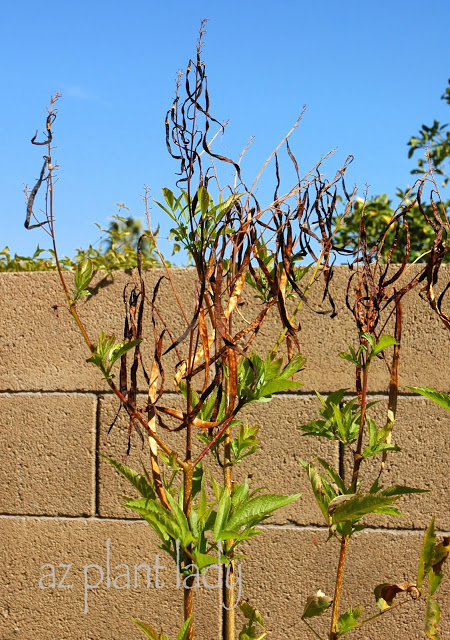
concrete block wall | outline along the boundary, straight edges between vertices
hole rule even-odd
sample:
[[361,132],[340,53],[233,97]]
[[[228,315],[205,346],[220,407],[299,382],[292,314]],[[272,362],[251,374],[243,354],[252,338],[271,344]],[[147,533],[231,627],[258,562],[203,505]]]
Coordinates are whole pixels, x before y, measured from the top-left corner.
[[[89,355],[65,306],[58,279],[55,273],[0,274],[1,317],[0,330],[0,558],[0,640],[109,640],[137,640],[144,636],[130,623],[130,616],[142,619],[174,636],[182,621],[182,600],[170,559],[157,549],[157,540],[147,524],[135,518],[121,506],[117,495],[131,491],[100,455],[122,459],[126,451],[127,425],[123,417],[108,434],[118,404],[95,368],[85,362]],[[304,386],[295,393],[277,395],[270,404],[253,405],[246,412],[247,421],[261,425],[262,451],[236,468],[237,477],[280,493],[303,493],[299,501],[278,512],[263,527],[264,533],[246,544],[249,557],[242,561],[242,595],[263,612],[271,639],[312,638],[299,619],[306,598],[320,589],[332,595],[339,546],[333,540],[327,541],[327,532],[298,459],[320,455],[349,474],[349,457],[333,443],[302,437],[297,427],[316,416],[319,405],[313,389],[325,394],[340,388],[354,389],[353,369],[336,354],[357,341],[356,329],[344,303],[348,268],[339,266],[333,282],[339,314],[332,320],[303,309],[299,339],[308,362],[300,378]],[[423,398],[410,395],[405,386],[428,385],[450,393],[448,332],[415,290],[405,300],[400,377],[401,393],[394,439],[402,451],[389,457],[384,479],[386,485],[398,483],[429,489],[427,494],[401,499],[404,518],[371,517],[368,529],[355,536],[349,552],[342,606],[365,604],[367,616],[377,612],[372,587],[381,582],[414,581],[424,528],[435,514],[440,535],[450,530],[450,504],[448,492],[450,413]],[[130,275],[117,273],[109,277],[96,276],[94,296],[84,301],[79,310],[93,338],[102,330],[122,335],[122,291]],[[380,640],[423,638],[423,601],[403,607],[354,634],[354,638]],[[196,633],[198,640],[222,639],[221,592],[201,588],[194,593],[197,604]],[[370,396],[381,402],[373,409],[383,419],[389,378],[384,363],[376,362],[370,381]],[[172,276],[186,307],[193,303],[194,281],[192,270],[173,269]],[[183,326],[168,286],[164,283],[158,302],[161,313],[170,320],[175,333]],[[257,351],[273,344],[279,330],[273,316],[254,345]],[[450,601],[443,600],[442,638],[450,638]],[[143,453],[136,437],[127,464],[138,469]],[[164,587],[156,589],[156,565],[164,565]],[[161,274],[153,270],[144,276],[149,291]],[[250,315],[257,303],[249,297],[242,313]],[[134,570],[143,563],[151,567],[149,585],[145,569]],[[368,472],[367,486],[379,470],[373,466]],[[442,282],[449,282],[450,268],[442,269]],[[319,294],[311,296],[311,307],[320,306]],[[85,583],[99,586],[86,592]],[[442,591],[450,591],[447,577]]]

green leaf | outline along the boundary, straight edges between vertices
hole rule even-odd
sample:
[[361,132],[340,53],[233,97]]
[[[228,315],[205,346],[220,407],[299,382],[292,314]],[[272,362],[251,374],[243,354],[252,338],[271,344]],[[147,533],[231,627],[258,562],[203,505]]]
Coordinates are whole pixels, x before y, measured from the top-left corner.
[[97,351],[105,362],[109,357],[111,350],[115,348],[116,342],[116,336],[113,334],[109,335],[105,334],[103,330],[102,330],[99,336],[97,348]]
[[[204,403],[198,415],[199,418],[206,421],[210,420],[214,407],[218,391],[218,388],[216,387]],[[192,399],[192,393],[191,396]]]
[[450,552],[450,536],[444,536],[443,540],[435,546],[433,554],[432,567],[428,572],[428,579],[430,590],[430,595],[433,595],[441,583],[443,577],[443,573],[442,569],[443,565],[448,559]]
[[324,517],[327,524],[329,524],[328,506],[330,502],[329,499],[326,495],[323,485],[322,479],[315,466],[313,463],[306,463],[300,459],[300,461],[303,467],[304,467],[309,479],[318,505]]
[[[220,538],[221,529],[223,528],[226,523],[231,506],[231,500],[227,490],[225,489],[222,493],[220,500],[219,500],[217,513],[213,531],[215,541],[217,542]],[[230,528],[227,523],[226,529]]]
[[[192,552],[195,559],[195,562],[200,572],[202,572],[207,566],[216,565],[218,564],[218,557],[200,552],[194,548]],[[221,563],[223,564],[227,562],[226,556],[221,556]]]
[[214,478],[209,469],[207,469],[212,485],[214,492],[216,500],[219,504],[224,489]]
[[346,488],[344,483],[338,472],[330,465],[323,459],[318,457],[317,460],[322,466],[331,478],[342,494],[346,494]]
[[137,490],[144,498],[156,499],[156,495],[153,488],[144,477],[129,467],[106,456],[101,456],[106,460],[120,472]]
[[[346,521],[352,521],[357,520],[369,513],[386,513],[386,509],[390,507],[397,497],[389,497],[370,494],[368,495],[355,495],[335,508],[332,513],[332,522],[335,524]],[[330,502],[330,507],[332,506]]]
[[[203,465],[200,463],[194,468],[193,474],[192,487],[192,498],[194,499],[200,493],[204,475]],[[182,506],[182,503],[179,505]]]
[[207,510],[207,499],[205,487],[205,475],[203,472],[201,480],[200,499],[198,506],[198,518],[201,518],[206,514]]
[[149,625],[136,619],[132,618],[131,617],[132,622],[151,640],[160,640],[160,637],[158,633]]
[[354,608],[351,607],[340,616],[338,620],[338,632],[340,636],[351,631],[356,626],[358,621],[362,614],[363,610],[363,606],[359,606]]
[[321,616],[331,605],[333,599],[329,597],[319,589],[316,594],[307,598],[306,604],[303,611],[302,618],[309,618]]
[[300,371],[306,362],[306,359],[302,355],[298,353],[291,359],[287,365],[281,372],[280,376],[283,378],[288,378]]
[[81,293],[88,285],[92,279],[94,274],[94,270],[93,265],[91,259],[85,259],[77,265],[75,276],[75,286],[78,293]]
[[381,336],[378,342],[373,349],[372,353],[375,357],[377,355],[390,346],[398,344],[394,337],[386,334]]
[[269,380],[279,377],[281,370],[283,358],[279,358],[273,361],[273,355],[270,351],[266,359],[265,364],[266,378]]
[[362,332],[364,333],[361,333],[361,339],[365,339],[369,344],[371,346],[372,350],[374,350],[376,345],[375,338],[370,334],[366,332]]
[[269,396],[273,394],[287,389],[296,388],[303,386],[302,384],[296,381],[286,379],[282,378],[277,378],[262,385],[261,389],[258,392],[258,398],[265,397]]
[[381,509],[376,512],[377,513],[388,515],[398,516],[399,517],[403,517],[404,515],[399,509],[399,508],[393,505],[392,506],[388,506],[384,507],[381,511]]
[[172,191],[170,189],[166,188],[162,188],[162,191],[165,199],[167,203],[172,210],[174,209],[174,195]]
[[87,291],[89,290],[84,290],[79,292],[78,291],[76,298],[77,296],[77,300],[78,299],[82,297],[86,297],[91,295],[91,292]]
[[433,401],[448,410],[450,410],[450,394],[441,393],[431,388],[427,387],[405,387],[412,390]]
[[[200,401],[200,397],[196,391],[191,386],[191,403],[194,408]],[[187,385],[185,381],[186,380],[181,380],[178,384],[178,388],[182,394],[185,399],[187,400]]]
[[422,587],[426,575],[432,566],[435,544],[436,546],[435,518],[433,517],[425,533],[420,556],[417,581],[417,587]]
[[435,571],[430,570],[427,575],[428,575],[428,584],[429,582],[430,595],[433,595],[441,584],[443,577],[443,572],[435,573],[433,572]]
[[303,431],[302,436],[310,436],[323,437],[332,440],[337,440],[336,436],[332,430],[328,428],[329,424],[325,421],[321,420],[315,420],[303,425],[296,427],[300,430]]
[[[167,536],[175,540],[181,540],[183,536],[180,526],[175,517],[171,512],[167,511],[164,507],[154,500],[146,499],[135,500],[125,499],[125,506],[128,508],[141,514],[145,519],[155,530],[162,539],[167,539]],[[161,535],[162,532],[165,536]]]
[[234,205],[239,199],[239,198],[246,194],[240,193],[235,194],[231,194],[224,202],[217,204],[211,212],[212,215],[215,215],[216,220],[218,221],[231,210]]
[[377,444],[377,439],[378,431],[375,423],[373,419],[368,416],[367,417],[368,432],[369,440],[369,446],[372,450]]
[[205,186],[200,186],[197,191],[198,200],[203,217],[207,214],[210,202],[210,197],[208,192]]
[[176,640],[185,640],[188,636],[189,627],[193,616],[189,616],[191,617],[187,618],[180,630],[176,638]]
[[174,516],[178,524],[180,531],[180,543],[185,549],[193,541],[193,537],[191,532],[189,528],[189,524],[185,514],[178,504],[176,500],[171,496],[170,492],[167,492],[166,495],[169,502]]
[[103,360],[100,354],[98,353],[93,353],[93,355],[85,361],[87,362],[91,362],[97,366],[97,367],[101,368],[103,364]]
[[256,622],[258,625],[264,629],[264,624],[263,619],[259,611],[251,606],[247,601],[243,601],[238,605],[241,611],[247,619],[249,619],[252,623]]
[[268,495],[258,496],[250,499],[240,506],[237,510],[226,523],[226,528],[230,530],[239,530],[243,525],[252,526],[261,522],[267,518],[272,512],[297,500],[301,494],[297,494],[289,496],[266,494]]
[[384,451],[391,451],[396,452],[400,451],[399,445],[393,444],[387,444],[378,444],[373,448],[369,447],[365,447],[363,453],[363,458],[366,459]]
[[135,347],[142,342],[142,338],[127,342],[122,342],[115,344],[112,348],[109,353],[109,357],[110,365],[114,364],[119,358],[130,350]]
[[344,352],[340,352],[338,355],[338,357],[342,358],[357,366],[359,365],[359,361],[356,358],[356,357],[348,353]]
[[238,437],[232,439],[231,446],[234,458],[233,464],[236,464],[240,462],[246,457],[256,452],[258,448],[259,441],[258,437],[259,427],[258,425],[250,426],[247,424],[241,423],[238,432]]
[[373,483],[369,491],[370,494],[374,494],[378,493],[382,490],[382,486],[379,481],[379,480],[378,476]]
[[440,638],[438,626],[440,621],[441,615],[441,609],[437,601],[428,596],[427,601],[425,616],[425,632],[428,638],[432,640],[440,640]]
[[237,541],[242,542],[240,541],[248,540],[257,535],[261,535],[263,532],[255,528],[245,528],[241,533],[234,531],[223,529],[220,533],[220,538],[222,541],[231,540]]
[[248,500],[249,494],[249,486],[246,480],[244,484],[238,485],[234,485],[232,494],[231,499],[231,503],[234,510],[236,510],[242,504]]
[[322,476],[322,478],[323,488],[327,497],[330,502],[339,496],[338,491],[336,491],[334,487],[330,481],[329,481],[328,477]]

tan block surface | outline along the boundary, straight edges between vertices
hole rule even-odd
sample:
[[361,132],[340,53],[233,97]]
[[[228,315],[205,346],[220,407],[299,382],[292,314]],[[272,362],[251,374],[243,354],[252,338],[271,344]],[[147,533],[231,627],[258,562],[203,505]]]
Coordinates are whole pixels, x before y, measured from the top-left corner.
[[[303,437],[296,427],[314,418],[319,406],[318,398],[289,396],[275,396],[270,403],[256,403],[243,410],[242,418],[250,424],[260,424],[261,450],[245,459],[234,468],[235,480],[242,483],[247,478],[254,488],[266,487],[269,493],[293,494],[302,493],[301,498],[274,515],[269,521],[279,523],[292,522],[303,524],[322,524],[322,517],[313,497],[309,482],[299,462],[299,458],[308,460],[316,454],[327,459],[335,468],[339,468],[338,446],[328,441]],[[134,495],[132,487],[106,461],[100,458],[99,467],[99,514],[104,517],[135,517],[131,512],[120,505],[119,494]],[[112,396],[102,396],[100,406],[100,454],[122,461],[127,445],[127,415],[123,412],[108,436],[107,431],[114,417],[118,404]],[[140,438],[134,433],[132,437],[133,446],[126,464],[142,473],[141,459],[150,470],[146,445],[142,451]],[[169,434],[158,430],[164,440],[181,452],[184,446],[184,434]],[[206,466],[213,471],[216,479],[221,482],[222,474],[211,457],[206,457]],[[180,398],[172,394],[165,396],[168,406],[181,407]]]
[[70,394],[28,394],[0,394],[1,417],[0,444],[2,459],[0,466],[0,483],[3,488],[0,494],[0,512],[14,514],[82,515],[95,513],[95,450],[96,428],[96,397],[92,395]]
[[[0,637],[5,640],[18,639],[23,640],[51,638],[64,640],[141,640],[143,635],[130,620],[131,616],[151,624],[158,630],[162,627],[172,639],[182,623],[182,589],[176,589],[176,574],[169,556],[157,549],[156,538],[147,523],[102,521],[91,519],[64,520],[60,519],[11,518],[1,517],[0,547],[3,560],[0,575]],[[194,591],[197,613],[196,637],[200,640],[217,640],[221,637],[220,608],[221,603],[219,590],[207,590],[203,588]],[[150,567],[150,585],[148,589],[145,568],[138,571],[137,589],[135,586],[135,565],[146,564]],[[107,588],[107,543],[110,539],[110,586]],[[155,562],[158,552],[160,565],[159,576],[159,589],[156,588]],[[71,565],[63,584],[73,588],[57,588],[67,568],[59,564]],[[43,565],[54,565],[56,578],[54,589],[52,586],[52,567]],[[92,564],[99,565],[103,571],[103,582],[98,568],[84,568]],[[99,583],[98,589],[85,589],[85,583],[93,585]],[[129,570],[130,583],[128,588],[126,574]]]
[[[249,556],[242,564],[243,597],[261,611],[270,637],[278,639],[309,638],[314,637],[300,619],[308,596],[313,595],[320,589],[332,598],[334,591],[334,582],[339,553],[339,543],[334,539],[326,542],[327,533],[323,530],[294,528],[284,529],[267,527],[264,534],[255,538],[246,545]],[[364,605],[364,618],[378,613],[373,592],[375,585],[387,582],[415,581],[423,535],[415,532],[392,532],[366,531],[354,536],[349,546],[341,602],[341,613],[351,606]],[[379,618],[371,625],[367,625],[351,635],[359,640],[418,640],[423,638],[425,599],[419,599]],[[448,598],[441,600],[442,609],[441,638],[450,637],[450,609]],[[323,617],[309,620],[312,626],[325,638],[331,621],[330,610]],[[448,592],[450,580],[446,576],[441,586],[442,593]]]
[[[391,440],[401,448],[399,452],[389,454],[385,470],[380,480],[384,487],[395,485],[404,485],[428,490],[430,493],[411,495],[400,498],[397,504],[406,517],[380,516],[370,515],[366,521],[374,526],[394,528],[408,528],[425,529],[434,515],[440,529],[450,529],[450,500],[448,488],[448,472],[450,465],[450,450],[446,444],[450,438],[450,412],[421,396],[399,397],[396,423],[393,432]],[[367,492],[379,473],[381,457],[377,456],[362,463],[361,469],[362,491]],[[369,410],[375,420],[378,426],[385,425],[386,397]],[[352,466],[351,457],[347,454],[345,459],[346,483],[350,483]]]
[[[66,309],[67,304],[57,274],[50,272],[38,272],[33,274],[21,273],[0,273],[0,298],[10,302],[1,309],[2,322],[0,326],[0,354],[3,366],[0,371],[0,390],[108,390],[107,385],[97,368],[85,361],[89,356],[89,351],[73,319]],[[133,280],[127,272],[113,272],[109,277],[99,272],[93,280],[92,295],[82,300],[78,306],[79,313],[94,344],[102,329],[107,333],[115,333],[119,340],[123,336],[124,314],[123,293],[125,285]],[[161,286],[157,301],[159,310],[165,318],[170,318],[170,325],[177,336],[184,330],[185,324],[173,301],[173,294],[166,279]],[[172,275],[186,309],[190,310],[193,303],[194,284],[191,271],[184,269],[174,269]],[[145,277],[149,303],[155,283],[164,274],[159,270],[147,271]],[[147,308],[146,335],[151,337],[151,345],[148,350],[150,360],[153,355],[153,331]],[[67,280],[69,290],[72,286],[73,274],[68,273]],[[54,305],[60,305],[56,311]]]
[[[2,273],[0,277],[0,296],[9,303],[2,310],[2,322],[0,326],[0,353],[3,365],[0,375],[0,390],[106,390],[106,385],[97,370],[85,362],[89,354],[73,320],[61,307],[57,316],[52,308],[56,304],[65,305],[56,273]],[[302,327],[299,337],[302,350],[308,359],[307,368],[302,377],[306,390],[319,389],[325,391],[354,386],[354,373],[351,366],[337,357],[337,353],[357,343],[358,337],[352,316],[345,306],[346,283],[350,272],[346,266],[336,267],[333,285],[338,315],[333,319],[313,313],[305,304],[299,316]],[[447,371],[448,349],[448,333],[426,302],[420,299],[417,288],[404,298],[404,321],[401,384],[434,386],[442,390],[450,390],[450,382],[443,372]],[[121,272],[107,277],[98,274],[94,282],[93,295],[81,302],[79,310],[94,343],[101,329],[121,336],[123,332],[123,287],[131,279],[128,274]],[[176,337],[180,335],[186,326],[179,311],[169,284],[164,279],[157,300],[158,308]],[[192,309],[195,287],[193,270],[173,268],[171,275],[183,305],[188,312]],[[279,321],[274,311],[264,325],[262,333],[255,342],[255,349],[263,351],[273,344],[279,334]],[[373,391],[387,391],[388,380],[384,363],[376,362],[373,375]],[[250,303],[242,307],[242,314],[249,319],[253,318],[261,307],[248,291],[243,298]],[[145,273],[148,301],[158,278],[163,274],[159,269]],[[319,284],[311,293],[310,307],[328,309],[328,303],[321,304],[321,289]],[[150,337],[150,345],[144,349],[147,364],[152,355],[153,336],[148,312],[146,335]],[[450,267],[446,265],[441,269],[441,282],[445,284],[450,279]],[[169,357],[167,374],[174,363],[174,357]],[[242,325],[242,321],[237,316],[235,324],[237,331]],[[388,324],[386,331],[392,331],[392,326]],[[73,276],[68,275],[69,287]]]

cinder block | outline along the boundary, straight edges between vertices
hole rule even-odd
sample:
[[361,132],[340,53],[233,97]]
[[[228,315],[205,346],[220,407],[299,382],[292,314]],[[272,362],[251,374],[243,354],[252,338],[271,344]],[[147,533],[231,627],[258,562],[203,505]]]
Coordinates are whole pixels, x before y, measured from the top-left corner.
[[[0,330],[0,351],[3,365],[0,374],[0,391],[39,390],[84,391],[93,390],[106,391],[108,387],[97,368],[85,361],[91,355],[75,322],[68,312],[66,300],[56,273],[50,272],[0,274],[0,296],[9,302],[2,310],[2,322]],[[83,299],[78,305],[78,311],[92,342],[96,343],[100,332],[115,333],[119,340],[123,338],[124,316],[125,310],[123,300],[125,286],[132,281],[131,273],[115,272],[107,276],[100,271],[93,280],[91,290],[92,295]],[[162,282],[157,300],[158,310],[168,321],[175,335],[180,335],[185,328],[186,324],[174,300],[170,284],[166,279]],[[192,310],[195,283],[193,271],[188,269],[173,269],[171,275],[187,314]],[[160,270],[152,270],[145,273],[147,300],[151,302],[154,287],[161,276],[166,274]],[[145,335],[149,337],[150,345],[144,351],[144,357],[150,366],[153,355],[153,331],[147,305]],[[69,290],[73,287],[73,273],[66,273]],[[174,354],[169,360],[173,369],[175,361]],[[31,313],[23,313],[23,309],[29,309]]]
[[[100,521],[96,519],[42,519],[18,517],[12,518],[0,517],[0,546],[3,560],[0,572],[0,637],[5,640],[15,639],[20,640],[55,638],[59,640],[141,640],[143,634],[129,619],[134,617],[154,626],[158,631],[162,628],[173,639],[183,622],[183,588],[177,589],[177,573],[169,556],[157,548],[157,538],[145,522]],[[221,591],[200,587],[194,590],[196,637],[200,640],[219,640],[221,636]],[[143,564],[150,566],[138,569],[136,578],[135,567]],[[159,567],[157,588],[155,567],[158,563]],[[86,587],[99,583],[97,589]]]
[[0,512],[9,514],[86,515],[95,513],[95,450],[96,428],[96,397],[92,395],[70,394],[0,394],[2,425],[0,432],[0,446],[3,461],[0,465],[0,483],[3,488],[0,494]]
[[[76,389],[85,390],[93,387],[89,383],[89,367],[85,361],[89,355],[73,320],[67,311],[67,304],[56,274],[51,272],[38,272],[34,274],[22,273],[4,273],[0,279],[0,288],[2,299],[11,301],[2,308],[2,322],[0,330],[0,345],[3,365],[0,372],[0,389],[7,391],[72,390]],[[68,275],[68,283],[72,283],[73,275]]]
[[[0,376],[0,390],[106,390],[107,386],[95,368],[85,362],[89,353],[73,320],[64,308],[66,304],[56,273],[0,273],[0,295],[9,302],[2,311],[3,322],[0,331],[0,344],[3,366]],[[322,302],[322,289],[320,281],[314,286],[296,321],[302,325],[298,335],[302,351],[308,359],[304,381],[306,390],[318,389],[325,391],[354,387],[354,372],[350,364],[337,357],[339,351],[347,350],[349,344],[357,345],[358,337],[354,321],[345,304],[345,295],[350,272],[346,266],[336,267],[332,285],[338,315],[332,319],[327,315],[319,315],[314,311],[325,311],[331,307],[327,301]],[[400,375],[401,384],[426,385],[449,391],[448,383],[442,373],[447,367],[448,333],[426,301],[421,299],[417,287],[404,298],[404,321]],[[123,336],[123,293],[125,285],[132,280],[130,273],[116,272],[109,276],[99,273],[93,282],[92,296],[79,303],[79,311],[94,344],[101,330]],[[163,278],[157,300],[157,309],[177,338],[187,326],[169,282]],[[195,273],[193,269],[172,269],[171,278],[188,317],[192,311],[195,292]],[[278,313],[273,308],[253,346],[263,352],[273,345],[280,332]],[[385,364],[377,361],[373,366],[372,391],[384,392],[389,387]],[[253,319],[262,308],[251,292],[246,290],[243,295],[242,315],[248,320]],[[151,300],[153,289],[164,272],[156,269],[145,272],[147,299]],[[143,348],[145,360],[150,367],[153,351],[153,335],[147,310],[148,325],[143,334],[149,338]],[[450,279],[450,267],[444,264],[437,293]],[[175,356],[172,351],[165,364],[169,376],[175,363]],[[246,323],[237,315],[233,326],[238,330]],[[72,286],[73,274],[67,274],[68,286]],[[392,320],[386,327],[385,332],[393,331]],[[289,300],[289,308],[293,310],[297,301]],[[21,313],[23,308],[32,309],[32,314]],[[183,345],[179,348],[183,354],[187,347]],[[141,390],[146,389],[141,378]]]
[[[265,527],[263,535],[258,536],[245,545],[249,557],[242,561],[243,596],[262,613],[270,638],[305,638],[313,637],[301,619],[307,597],[314,595],[320,589],[328,596],[333,597],[340,544],[334,539],[327,541],[327,531],[316,529]],[[416,532],[384,532],[371,530],[356,534],[349,544],[344,574],[340,613],[352,606],[364,605],[363,620],[379,612],[373,592],[375,585],[387,582],[415,582],[423,535]],[[353,633],[360,640],[384,640],[397,639],[418,640],[423,638],[425,598],[420,598],[380,617]],[[320,617],[307,620],[322,638],[327,638],[331,621],[331,610]],[[450,618],[446,598],[440,601],[442,607],[441,638],[447,638],[450,633]],[[447,575],[441,586],[442,593],[448,592],[449,580]]]

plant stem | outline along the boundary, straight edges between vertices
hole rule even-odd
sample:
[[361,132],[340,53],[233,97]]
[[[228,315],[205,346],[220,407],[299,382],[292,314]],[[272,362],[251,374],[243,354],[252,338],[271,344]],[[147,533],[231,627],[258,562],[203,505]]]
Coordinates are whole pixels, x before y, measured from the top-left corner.
[[[225,608],[224,625],[224,636],[225,640],[235,640],[235,608],[234,585],[234,564],[231,560],[230,564],[223,573],[223,596]],[[231,498],[232,490],[232,471],[231,448],[231,427],[227,427],[224,445],[224,474],[225,488]],[[232,539],[225,542],[225,553],[228,555],[233,545]]]
[[355,625],[354,629],[356,629],[362,626],[368,622],[373,620],[390,611],[403,605],[411,602],[413,600],[409,599],[408,600],[404,600],[390,607],[389,608],[379,612]]
[[[354,455],[354,462],[351,487],[350,488],[350,493],[356,493],[359,472],[363,458],[362,453],[362,449],[366,409],[369,366],[368,360],[363,367],[363,379],[361,395],[361,406],[360,425],[357,446]],[[338,640],[337,627],[339,612],[339,606],[345,561],[349,539],[348,534],[341,537],[341,545],[333,604],[332,611],[332,619],[329,640]]]
[[332,616],[331,627],[329,636],[329,640],[337,640],[337,627],[339,612],[339,604],[340,600],[343,577],[344,568],[347,549],[349,540],[349,536],[342,536],[341,541],[341,546],[338,566],[332,611]]
[[368,384],[369,362],[366,362],[363,368],[363,380],[361,396],[361,403],[360,426],[356,450],[354,454],[354,461],[352,477],[352,481],[350,489],[350,493],[355,493],[356,491],[360,467],[363,459],[362,452],[362,444],[364,431],[364,427],[366,415],[367,391]]
[[[187,518],[189,517],[192,503],[192,490],[194,466],[191,460],[186,460],[186,466],[183,470],[184,486],[184,494],[183,511]],[[184,621],[193,616],[193,600],[192,577],[184,578],[183,585],[184,607]],[[188,631],[186,636],[186,640],[194,640],[194,630],[193,617],[191,620]],[[188,566],[191,562],[189,554],[185,552],[183,561],[184,567]]]
[[301,619],[312,633],[320,640],[324,640],[322,638],[306,620],[302,617]]
[[[399,375],[399,364],[402,328],[402,306],[400,297],[395,297],[395,329],[394,336],[397,342],[394,346],[390,378],[388,403],[387,418],[387,425],[391,425],[390,430],[386,438],[386,444],[391,444],[392,429],[396,418],[397,410],[398,389]],[[378,477],[380,478],[386,463],[388,451],[384,451],[382,455],[382,461]]]

